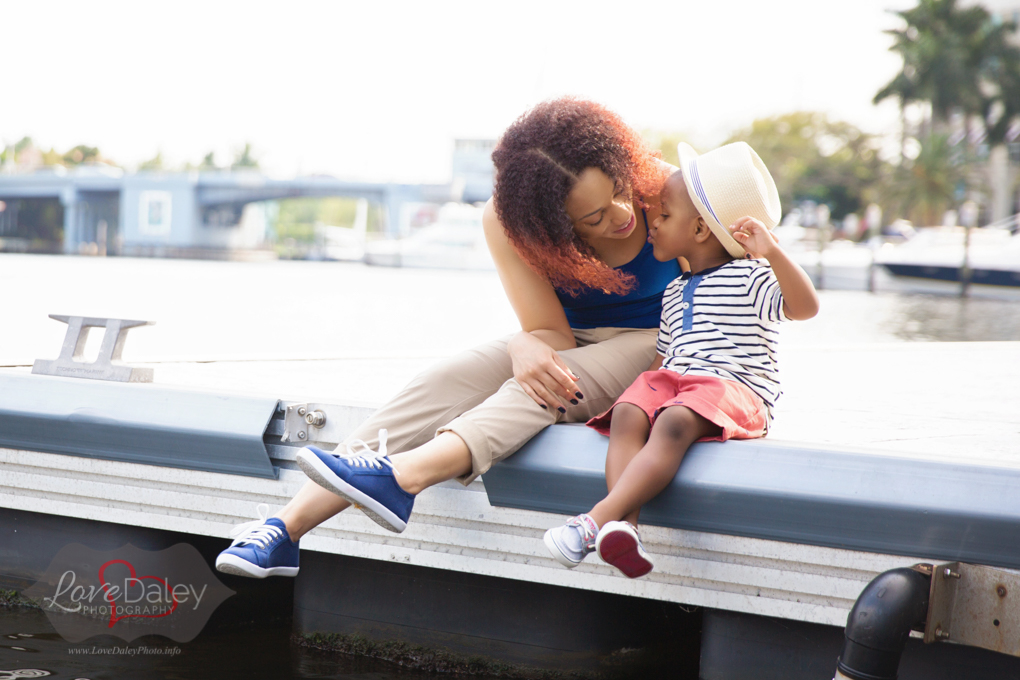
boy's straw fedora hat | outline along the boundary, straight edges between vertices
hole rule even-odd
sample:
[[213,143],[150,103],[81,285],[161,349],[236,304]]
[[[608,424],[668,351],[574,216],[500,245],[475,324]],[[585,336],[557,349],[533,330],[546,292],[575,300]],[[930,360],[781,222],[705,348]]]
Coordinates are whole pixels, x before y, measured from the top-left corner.
[[746,142],[735,142],[700,155],[686,143],[679,143],[678,150],[682,174],[692,201],[715,235],[733,257],[742,258],[747,252],[732,236],[727,227],[742,217],[749,216],[759,220],[770,230],[777,225],[781,217],[780,199],[775,183],[767,168],[755,151]]

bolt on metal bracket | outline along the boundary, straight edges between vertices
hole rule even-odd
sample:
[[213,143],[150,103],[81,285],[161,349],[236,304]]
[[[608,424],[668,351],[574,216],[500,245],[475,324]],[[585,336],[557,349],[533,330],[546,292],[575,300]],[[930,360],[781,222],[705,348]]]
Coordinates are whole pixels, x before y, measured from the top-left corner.
[[[155,324],[149,321],[100,318],[50,314],[49,317],[68,325],[59,357],[54,360],[39,359],[34,362],[32,373],[36,374],[126,382],[153,382],[153,368],[133,367],[122,362],[121,358],[127,333],[131,328]],[[84,361],[83,355],[89,333],[92,328],[106,328],[98,356],[94,362]]]
[[341,437],[335,432],[337,425],[335,419],[327,418],[327,412],[334,407],[327,405],[311,403],[294,403],[285,405],[284,432],[281,438],[281,442],[292,443],[321,442],[337,443]]
[[955,562],[935,566],[931,571],[931,587],[924,639],[926,643],[947,640],[957,643],[978,647],[1020,657],[1020,602],[1013,604],[1020,596],[1020,572],[984,566]]

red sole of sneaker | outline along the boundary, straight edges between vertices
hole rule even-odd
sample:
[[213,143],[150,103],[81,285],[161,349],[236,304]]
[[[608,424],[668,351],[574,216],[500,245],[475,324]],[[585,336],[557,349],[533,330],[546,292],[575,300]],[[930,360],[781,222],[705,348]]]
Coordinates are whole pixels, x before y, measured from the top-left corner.
[[602,540],[599,546],[599,554],[604,561],[617,568],[630,578],[637,578],[648,574],[654,566],[640,555],[637,542],[629,535],[623,532],[614,532]]

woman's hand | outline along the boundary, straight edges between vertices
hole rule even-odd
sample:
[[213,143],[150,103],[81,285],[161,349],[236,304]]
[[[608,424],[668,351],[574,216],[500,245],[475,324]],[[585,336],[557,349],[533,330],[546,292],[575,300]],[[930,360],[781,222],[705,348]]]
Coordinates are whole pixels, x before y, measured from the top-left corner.
[[508,352],[512,360],[514,377],[528,395],[544,408],[554,408],[563,413],[567,404],[576,404],[583,397],[575,381],[579,379],[551,346],[531,333],[522,331],[511,340],[508,346]]

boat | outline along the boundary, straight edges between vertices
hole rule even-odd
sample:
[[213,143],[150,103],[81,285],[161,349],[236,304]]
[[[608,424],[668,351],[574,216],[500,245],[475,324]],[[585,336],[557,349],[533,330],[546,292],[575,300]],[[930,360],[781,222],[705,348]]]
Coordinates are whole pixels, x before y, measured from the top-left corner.
[[482,226],[483,206],[456,203],[447,203],[439,208],[436,221],[431,224],[415,228],[405,238],[372,240],[365,243],[364,261],[371,265],[398,267],[438,268],[472,270],[494,270],[494,265],[486,243]]
[[999,226],[971,229],[969,246],[965,247],[968,231],[962,227],[935,227],[920,229],[914,237],[899,245],[885,245],[876,252],[875,261],[892,276],[894,289],[915,292],[958,293],[961,288],[965,260],[969,270],[970,293],[980,296],[1020,298],[1020,236],[1011,229]]

